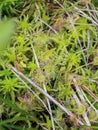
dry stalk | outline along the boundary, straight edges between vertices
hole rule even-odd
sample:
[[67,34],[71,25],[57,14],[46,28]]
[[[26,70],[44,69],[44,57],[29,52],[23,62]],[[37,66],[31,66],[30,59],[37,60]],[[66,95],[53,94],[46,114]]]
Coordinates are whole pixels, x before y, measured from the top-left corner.
[[[68,115],[72,117],[74,116],[74,114],[68,110],[65,106],[62,105],[58,102],[51,96],[41,88],[37,85],[30,79],[21,72],[18,71],[13,67],[9,65],[8,67],[11,67],[12,72],[15,72],[17,74],[29,83],[36,89],[39,91],[46,97],[56,105],[63,111]],[[84,125],[84,124],[81,120],[77,119],[79,124],[80,125]],[[28,89],[32,92],[32,89],[29,87]]]

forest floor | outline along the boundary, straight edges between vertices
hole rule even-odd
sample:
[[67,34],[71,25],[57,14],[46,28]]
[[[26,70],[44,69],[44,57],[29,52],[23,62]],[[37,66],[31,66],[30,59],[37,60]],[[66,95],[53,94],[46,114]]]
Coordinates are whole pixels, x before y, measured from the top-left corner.
[[91,0],[41,0],[3,0],[0,4],[0,130],[98,130],[98,1],[96,0],[91,1]]

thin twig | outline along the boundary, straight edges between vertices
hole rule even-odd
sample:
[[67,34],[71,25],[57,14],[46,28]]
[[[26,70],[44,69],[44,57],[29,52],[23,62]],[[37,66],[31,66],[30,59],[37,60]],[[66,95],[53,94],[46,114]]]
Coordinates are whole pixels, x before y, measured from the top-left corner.
[[56,34],[58,34],[58,32],[48,24],[44,21],[41,19],[40,14],[39,8],[36,2],[35,5],[37,9],[39,14],[38,19],[38,20],[44,24],[48,27]]
[[41,22],[47,26],[56,34],[58,34],[58,32],[48,24],[44,21],[42,19],[38,18]]
[[[89,9],[89,12],[93,12],[98,13],[98,11],[96,10]],[[88,11],[88,9],[80,9],[83,11]]]
[[91,3],[89,3],[91,10],[93,10],[94,15],[95,13],[96,19],[98,16],[98,9],[97,11],[93,3],[89,2]]
[[90,12],[89,10],[89,6],[87,4],[86,6],[88,10],[89,16],[98,23],[98,20],[94,14],[95,13]]
[[23,80],[22,79],[16,72],[12,70],[12,73],[14,73],[20,81],[24,84],[26,88],[34,94],[40,101],[48,112],[49,112],[49,111],[46,105],[40,97],[29,87],[27,83]]
[[[51,108],[50,103],[48,98],[46,98],[48,106],[48,108],[49,110],[52,123],[52,126],[53,130],[55,130],[54,120],[53,117]],[[41,72],[41,70],[37,56],[34,48],[32,44],[31,45],[32,49],[36,62],[37,65],[40,70]],[[46,93],[47,91],[44,81],[43,83],[43,87],[45,91]]]
[[[46,98],[48,106],[48,107],[50,114],[52,125],[53,130],[55,130],[54,119],[53,117],[51,108],[50,103],[48,98]],[[32,44],[31,45],[32,49],[35,59],[37,65],[40,70],[41,72],[41,70],[37,56],[34,48]],[[41,21],[41,16],[39,7],[36,2],[35,5],[37,9],[39,14],[39,18],[38,19],[40,18]],[[47,91],[45,84],[46,83],[43,83],[43,87],[45,91],[46,93]],[[55,30],[54,29],[54,31],[55,31]]]
[[98,26],[98,23],[95,21],[84,12],[73,4],[74,3],[70,2],[69,1],[70,5],[72,5],[77,12],[79,12],[79,16],[80,15],[92,21],[92,23],[93,23]]
[[[15,72],[25,80],[30,83],[33,87],[39,91],[51,101],[59,107],[59,108],[70,116],[74,116],[74,114],[68,110],[66,110],[68,109],[64,107],[66,106],[63,106],[58,102],[51,96],[41,88],[37,85],[30,79],[21,72],[17,71],[14,67],[12,67],[9,65],[11,67],[12,71],[14,71]],[[77,119],[80,125],[84,125],[84,123],[82,123],[82,121],[78,119]],[[31,90],[32,90],[32,89],[31,88]]]
[[65,11],[69,18],[69,20],[76,35],[77,39],[78,42],[81,49],[82,54],[84,59],[85,65],[86,63],[86,68],[88,68],[86,59],[84,54],[82,45],[77,32],[76,28],[75,28],[73,20],[70,15],[66,10],[64,6],[61,4],[60,3],[58,0],[54,0],[60,5],[58,6],[62,6],[60,7]]
[[[95,100],[94,103],[91,103],[87,97],[83,90],[81,90],[81,92],[86,100],[90,106],[91,109],[92,107],[98,116],[98,111],[94,106],[94,105],[96,102]],[[88,114],[88,109],[87,112]]]
[[[78,108],[80,108],[82,104],[76,94],[74,92],[73,97],[74,99],[77,104]],[[88,118],[86,113],[85,111],[82,115],[82,116],[85,121],[87,126],[91,126]]]
[[80,15],[92,21],[92,23],[94,23],[97,27],[98,25],[98,23],[95,21],[90,17],[82,11],[76,7],[73,7],[77,10],[75,11],[78,11]]
[[[98,81],[95,79],[90,78],[87,80],[89,80],[97,84],[98,86]],[[98,77],[97,78],[98,80]]]
[[[85,99],[82,93],[81,93],[81,90],[79,86],[76,85],[76,79],[75,78],[73,78],[73,81],[76,89],[76,91],[78,93],[78,95],[81,100],[83,103],[87,103],[85,102]],[[87,125],[87,126],[91,126],[89,119],[88,120],[87,113],[86,112],[83,113],[83,115],[82,115]],[[83,104],[80,102],[80,100],[78,100],[77,104],[79,107]],[[77,96],[76,97],[78,98]],[[80,102],[80,103],[79,102]]]
[[[51,114],[46,105],[40,97],[29,87],[27,83],[23,80],[22,79],[16,72],[12,70],[13,74],[15,74],[19,80],[23,83],[28,90],[34,94],[43,105],[50,115],[51,115]],[[57,120],[53,118],[55,122],[59,127],[61,130],[63,130],[63,129],[57,121]]]
[[81,85],[81,86],[83,89],[84,90],[93,98],[94,98],[96,102],[98,102],[98,98],[89,88],[84,85]]

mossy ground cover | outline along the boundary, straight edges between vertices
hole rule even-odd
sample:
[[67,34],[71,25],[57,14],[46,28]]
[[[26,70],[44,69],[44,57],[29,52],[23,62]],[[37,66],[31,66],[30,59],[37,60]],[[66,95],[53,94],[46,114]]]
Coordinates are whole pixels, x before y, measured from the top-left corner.
[[[47,0],[4,0],[0,2],[0,129],[3,130],[87,130],[98,129],[98,2],[95,0],[94,1],[88,0],[53,0],[55,1]],[[32,85],[31,80],[39,87],[45,91],[42,93]],[[67,112],[64,112],[60,106],[61,104]],[[47,98],[47,93],[50,97],[54,97],[51,100]],[[55,104],[53,99],[60,104],[60,105]],[[22,77],[23,74],[26,78]],[[30,80],[26,80],[27,77]]]

